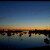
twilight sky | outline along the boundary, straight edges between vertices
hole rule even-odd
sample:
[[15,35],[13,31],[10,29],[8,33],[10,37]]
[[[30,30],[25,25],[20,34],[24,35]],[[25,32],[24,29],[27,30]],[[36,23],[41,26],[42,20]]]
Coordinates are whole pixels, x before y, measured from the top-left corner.
[[34,28],[39,29],[49,29],[50,27],[50,1],[0,1],[0,29],[4,29],[2,28],[7,29],[36,29]]

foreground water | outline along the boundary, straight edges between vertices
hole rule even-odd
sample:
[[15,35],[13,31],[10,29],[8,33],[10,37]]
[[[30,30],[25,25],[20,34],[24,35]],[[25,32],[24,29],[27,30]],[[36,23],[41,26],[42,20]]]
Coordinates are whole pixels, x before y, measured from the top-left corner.
[[10,33],[10,35],[8,35],[5,31],[4,33],[0,33],[0,48],[4,48],[5,50],[5,48],[9,49],[7,48],[12,49],[18,49],[31,48],[37,47],[48,46],[50,45],[50,37],[48,33],[47,35],[45,34],[33,33],[29,34],[28,32],[24,32],[18,33],[20,32],[16,33]]

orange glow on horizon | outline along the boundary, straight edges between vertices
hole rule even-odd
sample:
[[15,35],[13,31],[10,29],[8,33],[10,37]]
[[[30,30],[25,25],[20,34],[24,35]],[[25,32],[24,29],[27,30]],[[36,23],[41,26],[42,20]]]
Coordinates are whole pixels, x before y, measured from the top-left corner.
[[50,26],[42,26],[44,25],[40,26],[33,26],[35,25],[31,26],[32,25],[28,26],[26,24],[26,26],[14,25],[15,26],[11,25],[2,25],[1,24],[0,29],[9,29],[20,30],[36,30],[34,29],[41,30],[50,30]]
[[34,29],[41,30],[50,30],[50,29],[46,28],[0,28],[1,29],[9,29],[20,30],[36,30]]
[[21,27],[17,26],[19,27],[15,26],[4,26],[0,27],[0,29],[9,29],[20,30],[36,30],[34,29],[41,30],[50,30],[50,29],[49,25],[48,27],[44,26],[35,26],[37,27],[33,26],[27,26],[29,27],[25,26],[19,26]]

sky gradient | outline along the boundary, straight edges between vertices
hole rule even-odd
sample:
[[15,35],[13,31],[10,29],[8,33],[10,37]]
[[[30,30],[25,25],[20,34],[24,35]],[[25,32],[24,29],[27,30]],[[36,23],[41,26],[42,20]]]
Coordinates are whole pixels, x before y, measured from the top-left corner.
[[50,29],[50,1],[0,1],[0,29]]

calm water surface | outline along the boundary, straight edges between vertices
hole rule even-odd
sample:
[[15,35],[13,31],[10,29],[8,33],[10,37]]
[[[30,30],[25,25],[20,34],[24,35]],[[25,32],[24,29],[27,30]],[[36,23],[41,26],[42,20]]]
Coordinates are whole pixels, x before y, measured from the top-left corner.
[[[50,37],[47,33],[47,35],[44,34],[34,33],[29,34],[27,31],[26,33],[24,32],[18,33],[20,32],[16,33],[10,33],[10,35],[7,34],[9,33],[3,32],[5,33],[0,33],[0,48],[7,48],[18,49],[31,48],[37,47],[46,46],[50,45]],[[46,39],[47,39],[47,40],[46,41]],[[48,41],[49,41],[49,42],[48,43]]]

